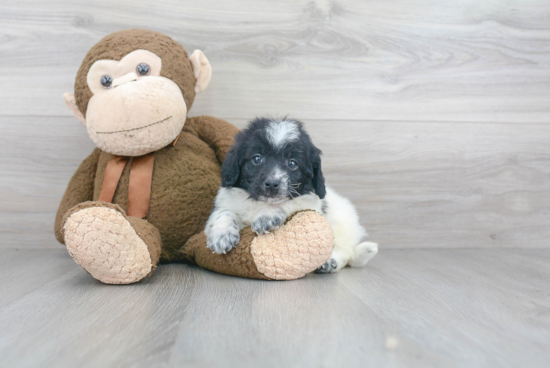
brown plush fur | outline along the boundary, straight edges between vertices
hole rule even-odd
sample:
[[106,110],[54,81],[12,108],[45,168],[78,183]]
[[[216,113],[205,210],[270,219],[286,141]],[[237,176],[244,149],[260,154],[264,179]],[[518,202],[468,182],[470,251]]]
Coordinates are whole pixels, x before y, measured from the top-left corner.
[[56,238],[60,243],[64,244],[63,225],[66,219],[74,211],[68,212],[73,208],[83,202],[90,201],[92,200],[94,191],[94,179],[96,175],[98,159],[102,152],[100,149],[96,148],[81,164],[71,179],[69,183],[59,206],[58,209],[55,221],[55,234]]
[[130,216],[126,216],[126,218],[130,223],[133,228],[136,232],[138,236],[142,239],[147,246],[151,259],[152,266],[151,273],[155,270],[160,259],[161,252],[162,242],[161,236],[159,231],[156,227],[145,220]]
[[[225,121],[211,117],[201,116],[188,119],[175,146],[168,146],[156,152],[152,183],[149,215],[145,219],[159,230],[162,240],[161,260],[166,262],[177,261],[179,250],[191,236],[201,232],[213,207],[213,200],[220,185],[220,169],[221,161],[231,146],[234,136],[239,130]],[[72,178],[58,211],[55,228],[57,239],[63,243],[62,227],[64,214],[71,208],[84,201],[97,201],[101,191],[105,169],[112,155],[96,149],[81,165]],[[126,211],[131,160],[126,166],[112,201]]]
[[240,236],[241,236],[240,242],[237,247],[227,254],[221,255],[212,253],[210,249],[205,246],[206,242],[206,235],[202,232],[192,237],[187,243],[185,247],[181,249],[180,256],[183,260],[194,263],[206,269],[229,275],[258,279],[270,280],[270,278],[259,272],[252,255],[251,250],[252,240],[257,236],[252,231],[250,227],[241,230]]
[[158,32],[140,29],[132,29],[116,32],[105,37],[89,50],[78,71],[74,87],[76,103],[81,113],[85,116],[89,99],[93,96],[87,84],[87,73],[96,60],[120,60],[130,52],[140,49],[146,50],[154,53],[162,59],[162,66],[160,75],[173,81],[181,88],[188,110],[190,109],[195,97],[194,87],[196,83],[191,63],[186,50],[178,43],[168,36]]

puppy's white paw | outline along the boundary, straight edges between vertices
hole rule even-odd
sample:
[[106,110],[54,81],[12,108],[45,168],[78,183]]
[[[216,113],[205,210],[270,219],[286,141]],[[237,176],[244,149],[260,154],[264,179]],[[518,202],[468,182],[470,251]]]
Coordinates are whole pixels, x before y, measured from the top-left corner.
[[354,249],[354,255],[348,264],[352,267],[362,267],[366,265],[378,252],[378,244],[371,242],[364,242],[357,245]]
[[207,237],[207,247],[217,254],[225,254],[230,251],[237,246],[240,240],[240,235],[238,226],[234,223],[229,224],[215,224],[211,227]]
[[258,234],[266,234],[279,228],[283,225],[286,218],[285,213],[281,212],[276,212],[269,215],[264,215],[260,216],[252,223],[251,227],[254,232]]

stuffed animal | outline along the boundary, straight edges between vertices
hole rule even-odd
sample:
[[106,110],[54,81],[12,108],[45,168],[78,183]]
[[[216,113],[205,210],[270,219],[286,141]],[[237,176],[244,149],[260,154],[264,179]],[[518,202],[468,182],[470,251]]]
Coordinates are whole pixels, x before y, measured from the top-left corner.
[[56,239],[65,244],[73,259],[96,279],[108,284],[127,284],[137,282],[152,274],[159,262],[190,262],[219,273],[244,277],[271,280],[297,279],[315,270],[331,257],[333,236],[329,223],[319,214],[311,211],[294,213],[280,229],[269,234],[257,235],[248,228],[242,230],[240,244],[226,255],[214,254],[207,246],[203,230],[220,183],[220,167],[238,129],[223,120],[207,116],[187,117],[195,96],[206,88],[210,81],[212,69],[204,54],[198,49],[189,56],[183,47],[166,35],[149,30],[133,29],[114,33],[104,38],[91,48],[78,71],[73,94],[64,94],[64,100],[77,119],[85,126],[90,137],[97,147],[81,164],[70,181],[58,210],[55,222]]

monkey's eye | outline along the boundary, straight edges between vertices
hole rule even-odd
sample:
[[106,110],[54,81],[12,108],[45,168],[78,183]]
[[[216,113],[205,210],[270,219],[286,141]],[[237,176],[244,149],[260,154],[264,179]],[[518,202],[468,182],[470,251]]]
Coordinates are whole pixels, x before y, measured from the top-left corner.
[[289,161],[287,165],[291,170],[296,170],[298,167],[298,163],[293,159],[289,160]]
[[105,75],[101,77],[101,83],[104,88],[106,88],[106,89],[111,87],[113,79],[109,76],[107,75]]
[[252,158],[252,162],[254,165],[258,165],[262,163],[263,161],[263,159],[261,155],[256,155]]
[[137,65],[136,70],[137,74],[141,75],[142,76],[146,76],[150,74],[151,70],[150,66],[146,63],[141,63]]

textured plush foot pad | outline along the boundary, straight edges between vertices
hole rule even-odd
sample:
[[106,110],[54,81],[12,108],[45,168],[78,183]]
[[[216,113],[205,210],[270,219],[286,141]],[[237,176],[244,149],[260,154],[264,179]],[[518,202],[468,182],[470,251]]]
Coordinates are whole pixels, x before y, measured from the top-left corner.
[[299,212],[282,227],[274,232],[255,237],[251,245],[251,252],[259,272],[270,278],[280,280],[290,280],[300,278],[321,266],[329,259],[333,250],[333,234],[330,226],[324,217],[313,211]]
[[90,207],[78,211],[69,216],[64,225],[65,243],[70,254],[74,260],[95,278],[105,283],[112,284],[128,284],[137,282],[151,273],[152,269],[151,258],[146,244],[137,234],[123,214],[111,208],[103,207]]

